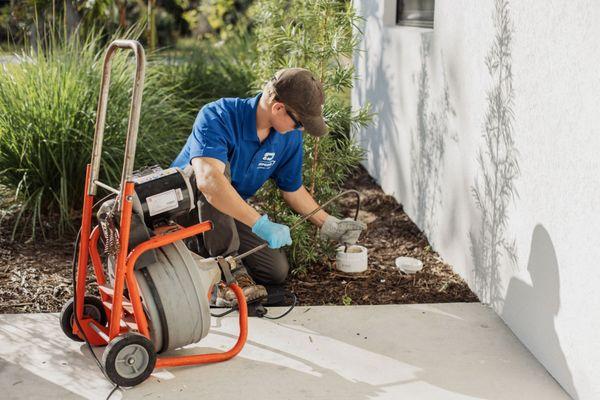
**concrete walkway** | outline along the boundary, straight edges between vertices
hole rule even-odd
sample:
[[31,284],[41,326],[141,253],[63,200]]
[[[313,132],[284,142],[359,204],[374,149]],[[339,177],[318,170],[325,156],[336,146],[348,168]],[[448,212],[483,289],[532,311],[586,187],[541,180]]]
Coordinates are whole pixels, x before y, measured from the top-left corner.
[[[251,318],[248,342],[240,355],[225,363],[156,371],[150,379],[137,387],[116,392],[110,399],[280,399],[511,399],[568,399],[567,395],[491,310],[479,304],[435,304],[429,305],[358,306],[354,307],[299,307],[282,320],[274,321]],[[57,314],[24,314],[20,315],[0,315],[0,395],[4,399],[54,399],[105,398],[112,388],[99,371],[87,349],[82,344],[68,340],[59,329]],[[237,330],[237,320],[235,316],[215,321],[210,335],[198,344],[184,349],[185,354],[227,349],[233,343]]]

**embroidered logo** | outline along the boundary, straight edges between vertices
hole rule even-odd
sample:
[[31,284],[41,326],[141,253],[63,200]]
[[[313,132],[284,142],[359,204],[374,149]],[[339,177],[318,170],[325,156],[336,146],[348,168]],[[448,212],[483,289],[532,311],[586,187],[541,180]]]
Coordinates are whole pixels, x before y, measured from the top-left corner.
[[275,164],[276,160],[274,160],[275,154],[275,152],[267,152],[263,155],[263,159],[258,164],[258,169],[269,169]]

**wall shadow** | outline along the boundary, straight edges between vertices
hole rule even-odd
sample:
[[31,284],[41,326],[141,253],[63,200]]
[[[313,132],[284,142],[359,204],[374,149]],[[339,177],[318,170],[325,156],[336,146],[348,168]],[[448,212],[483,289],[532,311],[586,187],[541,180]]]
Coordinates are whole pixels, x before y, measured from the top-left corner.
[[[485,107],[481,141],[476,158],[476,177],[470,191],[480,217],[469,233],[470,251],[474,267],[472,272],[474,288],[481,300],[499,310],[504,306],[503,319],[516,322],[510,324],[517,335],[552,373],[568,392],[574,395],[573,380],[560,345],[553,320],[560,303],[558,288],[558,266],[554,255],[554,266],[542,277],[532,274],[533,286],[514,278],[504,287],[501,272],[511,267],[516,270],[518,261],[515,241],[508,227],[510,211],[518,197],[516,182],[520,175],[519,153],[515,143],[513,77],[512,73],[513,23],[510,10],[510,0],[494,0],[493,16],[494,34],[485,61],[490,80]],[[377,125],[363,135],[361,144],[367,149],[371,158],[371,170],[377,178],[392,174],[385,167],[396,167],[401,181],[396,184],[403,199],[412,194],[416,200],[415,208],[415,221],[429,238],[436,229],[436,210],[443,206],[440,191],[444,158],[449,140],[459,140],[449,130],[448,118],[454,113],[444,67],[438,69],[442,71],[442,92],[437,99],[432,94],[430,62],[432,38],[428,33],[420,35],[420,69],[414,74],[417,98],[395,98],[391,95],[403,92],[394,90],[394,78],[399,72],[391,69],[384,54],[399,50],[402,42],[393,41],[380,20],[371,16],[380,14],[381,2],[362,1],[359,14],[371,17],[361,25],[364,32],[367,26],[378,40],[370,40],[362,60],[355,59],[365,77],[364,87],[356,91],[359,104],[371,101],[377,114]],[[410,171],[402,170],[399,156],[392,151],[405,134],[394,120],[393,115],[406,115],[402,102],[417,101],[416,126],[411,133],[411,148]],[[542,252],[552,248],[551,242],[544,229],[536,227],[528,268],[535,269]],[[472,389],[445,382],[431,373],[432,365],[420,365],[425,371],[423,375],[425,381],[469,395],[482,395]],[[533,314],[540,320],[534,329],[529,321]],[[537,335],[530,345],[525,339],[532,334]],[[403,172],[410,173],[410,183],[401,178],[406,176]],[[522,333],[518,332],[519,327],[526,330]]]
[[474,268],[473,273],[475,291],[483,303],[489,304],[496,309],[501,308],[503,290],[500,273],[501,266],[517,265],[516,242],[510,239],[507,225],[509,218],[508,209],[518,195],[515,182],[519,175],[518,154],[514,141],[514,113],[513,109],[515,93],[513,89],[512,62],[512,46],[513,26],[509,6],[509,0],[495,0],[493,19],[495,30],[495,37],[485,61],[492,83],[487,93],[487,109],[484,121],[483,143],[478,151],[477,160],[479,172],[471,189],[475,204],[480,214],[479,226],[469,232],[470,249]]
[[[393,168],[395,186],[400,193],[390,193],[403,202],[409,197],[416,199],[413,208],[413,218],[418,227],[430,238],[437,229],[436,212],[442,205],[441,189],[440,185],[443,169],[443,162],[448,140],[458,142],[458,136],[449,130],[449,117],[455,114],[444,67],[441,68],[441,81],[442,93],[436,96],[431,95],[431,74],[429,66],[431,59],[432,32],[426,31],[420,34],[420,69],[414,76],[414,82],[417,89],[417,98],[392,95],[403,92],[396,88],[398,72],[387,62],[390,52],[400,53],[401,41],[391,40],[389,30],[402,29],[394,27],[385,27],[381,19],[371,17],[381,12],[382,2],[364,1],[360,3],[359,15],[367,16],[357,28],[364,33],[368,29],[371,35],[380,35],[381,39],[368,41],[369,49],[363,48],[360,54],[355,54],[354,61],[365,80],[363,87],[355,92],[359,105],[370,103],[375,114],[374,124],[364,131],[358,143],[366,150],[369,159],[366,163],[370,172],[380,184],[383,176],[390,177]],[[394,117],[405,114],[404,102],[417,101],[416,128],[410,131],[410,150],[409,172],[402,168],[401,154],[393,149],[401,149],[407,141],[404,137],[408,135],[397,123]],[[440,51],[440,59],[443,66],[444,57]]]
[[531,285],[514,276],[509,283],[501,316],[510,326],[513,331],[552,375],[571,396],[578,398],[568,364],[561,348],[554,321],[560,308],[560,284],[559,267],[555,249],[549,234],[543,226],[538,223],[533,231],[527,269],[531,278]]
[[[356,72],[362,72],[365,82],[355,91],[359,105],[370,103],[373,114],[373,123],[362,129],[362,133],[358,139],[359,145],[366,150],[366,158],[373,160],[370,162],[366,160],[363,163],[377,182],[381,184],[382,177],[390,174],[390,170],[385,170],[385,166],[400,167],[400,156],[391,150],[399,141],[400,130],[393,117],[398,112],[402,110],[402,99],[391,97],[391,88],[394,84],[393,73],[390,66],[386,66],[384,62],[384,53],[390,50],[391,42],[387,34],[381,18],[373,17],[380,14],[380,8],[384,6],[382,1],[361,1],[357,10],[358,15],[367,17],[361,20],[357,28],[364,33],[368,30],[375,31],[381,35],[382,40],[369,42],[369,48],[365,48],[365,40],[360,51],[354,54],[353,61],[355,66],[359,66]],[[390,193],[399,199],[404,197],[408,189],[402,168],[396,168],[396,176],[400,193]],[[394,51],[400,51],[399,46],[396,42]]]
[[[442,84],[443,92],[441,98],[435,100],[431,98],[430,72],[428,67],[432,37],[432,35],[421,35],[420,56],[421,63],[419,72],[415,77],[418,86],[417,109],[416,119],[417,123],[416,131],[411,132],[411,179],[413,195],[416,199],[414,220],[416,224],[421,228],[427,237],[431,239],[436,231],[438,222],[436,216],[437,210],[442,207],[442,196],[440,183],[443,171],[443,162],[448,139],[457,141],[456,136],[452,136],[448,127],[449,116],[456,114],[450,102],[450,94],[445,72],[442,66]],[[440,52],[440,57],[443,66],[443,54]]]

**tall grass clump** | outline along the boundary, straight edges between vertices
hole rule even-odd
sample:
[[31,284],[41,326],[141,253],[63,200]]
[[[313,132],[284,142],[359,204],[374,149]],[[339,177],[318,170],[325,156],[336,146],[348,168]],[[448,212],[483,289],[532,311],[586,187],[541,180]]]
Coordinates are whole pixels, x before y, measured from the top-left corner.
[[[195,115],[203,105],[223,97],[246,97],[252,94],[254,83],[256,79],[256,51],[253,36],[247,33],[240,33],[240,36],[232,36],[225,40],[206,39],[201,41],[195,40],[182,51],[161,61],[162,77],[166,85],[175,85],[178,91],[179,107]],[[191,120],[189,128],[193,125]]]
[[[56,219],[60,235],[73,226],[73,219],[78,216],[82,201],[86,164],[90,162],[103,57],[107,42],[100,32],[92,32],[83,37],[77,34],[65,35],[54,33],[22,53],[20,62],[0,66],[0,183],[13,190],[22,204],[16,220],[13,236],[19,231],[32,237],[41,230],[43,235],[47,219]],[[182,145],[189,127],[189,118],[177,108],[176,87],[163,78],[163,70],[149,66],[146,70],[146,76],[136,157],[136,167],[157,163],[165,165],[173,159]],[[113,57],[111,83],[101,167],[101,180],[117,186],[120,177],[135,62],[129,53],[121,52]]]

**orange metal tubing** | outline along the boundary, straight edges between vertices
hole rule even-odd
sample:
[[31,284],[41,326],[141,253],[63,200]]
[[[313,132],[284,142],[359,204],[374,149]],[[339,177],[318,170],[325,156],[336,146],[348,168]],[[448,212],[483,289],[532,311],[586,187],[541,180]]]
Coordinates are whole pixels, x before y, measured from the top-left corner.
[[133,308],[135,321],[138,326],[138,331],[149,339],[151,339],[149,333],[147,319],[145,314],[143,310],[142,304],[140,298],[139,289],[137,284],[137,280],[134,275],[133,268],[129,269],[129,264],[127,264],[127,271],[126,276],[127,282],[127,286],[129,290],[129,295],[131,303]]
[[155,368],[170,367],[211,363],[225,361],[230,359],[237,355],[242,349],[246,341],[248,328],[247,313],[247,306],[245,298],[241,289],[237,284],[232,284],[231,287],[235,292],[239,307],[239,322],[240,330],[238,339],[234,347],[226,352],[183,356],[158,357]]
[[128,247],[130,232],[130,228],[132,209],[132,203],[134,188],[134,182],[126,182],[124,192],[123,190],[121,201],[121,214],[119,234],[119,251],[116,262],[115,281],[113,301],[113,305],[109,328],[109,336],[111,340],[119,334],[120,330],[120,324],[122,313],[122,307],[123,293],[125,281],[126,269],[126,256],[128,252]]
[[83,319],[84,302],[85,288],[87,268],[89,257],[88,251],[89,247],[89,240],[92,216],[93,196],[88,194],[88,190],[90,182],[91,167],[89,163],[86,168],[86,177],[85,190],[83,202],[83,209],[81,229],[77,265],[77,284],[76,282],[77,298],[76,300],[77,304],[76,313],[79,320]]
[[[133,271],[136,262],[141,255],[146,251],[164,246],[165,245],[206,231],[212,229],[212,224],[209,220],[187,228],[183,228],[156,236],[136,246],[129,254],[126,261],[126,270],[127,286],[130,292],[130,300],[134,309],[134,314],[139,331],[144,335],[149,338],[149,334],[147,324],[147,320],[142,306],[136,279]],[[239,317],[240,333],[237,341],[233,348],[226,352],[185,356],[159,357],[157,361],[156,368],[175,366],[203,364],[229,360],[241,351],[247,339],[247,306],[245,298],[241,289],[236,283],[230,286],[235,293],[239,306]]]
[[212,229],[212,222],[208,221],[205,221],[186,228],[183,228],[155,236],[135,247],[129,254],[126,261],[129,266],[128,271],[133,271],[133,267],[138,258],[146,251],[160,247],[207,231]]
[[[137,281],[133,272],[136,261],[144,252],[209,230],[213,227],[210,221],[203,222],[187,228],[183,228],[156,236],[137,246],[127,255],[128,249],[132,209],[132,197],[134,190],[134,182],[127,182],[121,201],[120,240],[120,247],[116,262],[114,295],[108,333],[111,340],[121,333],[121,326],[123,293],[126,281],[129,291],[138,329],[144,336],[149,337],[147,321],[142,305]],[[97,248],[100,232],[98,225],[90,234],[92,214],[93,196],[87,194],[89,182],[90,164],[86,170],[86,193],[84,197],[81,238],[79,248],[77,284],[78,296],[78,314],[83,320],[83,299],[85,291],[85,281],[88,260],[91,256],[94,271],[98,284],[104,284],[106,280],[102,268],[102,263]],[[239,322],[240,330],[238,339],[234,346],[226,352],[185,356],[159,357],[156,364],[156,368],[175,366],[203,364],[229,360],[238,354],[242,349],[247,339],[248,324],[247,319],[247,305],[241,288],[235,283],[230,286],[238,298],[239,312]],[[97,345],[102,344],[99,339]]]
[[89,252],[93,267],[96,277],[98,285],[103,285],[107,282],[102,268],[102,262],[98,250],[98,242],[100,235],[100,226],[95,226],[91,233],[90,237],[89,248]]
[[[107,328],[101,325],[96,321],[92,318],[88,317],[84,317],[80,322],[81,325],[87,339],[92,346],[104,346],[108,343],[99,335],[88,325],[92,324],[99,328],[103,332],[107,335],[108,331]],[[78,333],[82,331],[77,331],[77,334],[82,338],[80,339],[84,339],[83,334]],[[75,324],[75,330],[77,327]]]

